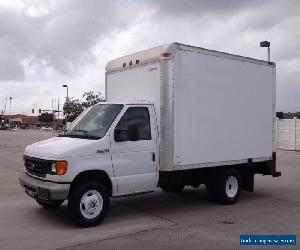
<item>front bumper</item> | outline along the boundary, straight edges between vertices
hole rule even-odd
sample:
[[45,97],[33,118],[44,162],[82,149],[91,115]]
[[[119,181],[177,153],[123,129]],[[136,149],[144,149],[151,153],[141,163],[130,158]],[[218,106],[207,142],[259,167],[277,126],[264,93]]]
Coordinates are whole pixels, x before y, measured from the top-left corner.
[[45,181],[34,178],[30,176],[25,173],[23,173],[19,178],[20,185],[25,189],[25,193],[27,194],[31,197],[35,199],[39,199],[48,201],[53,200],[64,200],[68,198],[68,196],[70,188],[70,184],[66,184],[50,182]]

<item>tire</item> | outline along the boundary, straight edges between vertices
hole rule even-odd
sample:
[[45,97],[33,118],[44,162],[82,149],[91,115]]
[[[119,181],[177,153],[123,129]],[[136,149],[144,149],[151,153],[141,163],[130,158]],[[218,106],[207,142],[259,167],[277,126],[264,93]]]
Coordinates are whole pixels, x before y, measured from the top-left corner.
[[161,187],[163,191],[171,193],[179,193],[184,189],[184,185],[176,185],[172,186],[167,186]]
[[[240,196],[241,188],[241,177],[238,171],[234,169],[229,169],[218,176],[215,188],[214,188],[210,191],[215,197],[218,202],[225,205],[231,205],[237,202]],[[213,188],[209,184],[209,189]]]
[[59,207],[64,201],[65,200],[53,201],[45,201],[39,200],[37,199],[36,201],[38,204],[44,208],[49,209],[54,209]]
[[73,189],[70,195],[69,202],[69,208],[72,216],[74,220],[79,226],[84,227],[90,227],[98,225],[104,219],[107,214],[109,207],[109,197],[107,188],[100,183],[96,181],[91,181],[84,183],[78,183]]

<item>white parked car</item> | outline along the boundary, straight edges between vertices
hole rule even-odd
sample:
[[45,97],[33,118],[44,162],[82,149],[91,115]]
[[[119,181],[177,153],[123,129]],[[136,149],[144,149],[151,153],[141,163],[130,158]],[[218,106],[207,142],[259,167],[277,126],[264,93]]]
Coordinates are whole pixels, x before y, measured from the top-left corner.
[[44,126],[40,128],[40,130],[47,131],[51,131],[54,129],[51,127],[44,127]]

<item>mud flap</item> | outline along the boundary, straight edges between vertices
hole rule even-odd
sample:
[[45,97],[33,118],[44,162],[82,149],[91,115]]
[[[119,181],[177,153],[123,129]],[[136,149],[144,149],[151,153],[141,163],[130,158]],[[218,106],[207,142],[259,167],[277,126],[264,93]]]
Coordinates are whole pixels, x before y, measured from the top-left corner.
[[254,176],[255,174],[253,170],[252,165],[248,165],[244,170],[243,168],[242,177],[242,189],[249,192],[253,192],[254,190]]
[[279,177],[281,176],[281,172],[277,171],[276,170],[276,152],[273,152],[272,155],[272,160],[270,160],[267,164],[269,170],[271,175],[274,177]]

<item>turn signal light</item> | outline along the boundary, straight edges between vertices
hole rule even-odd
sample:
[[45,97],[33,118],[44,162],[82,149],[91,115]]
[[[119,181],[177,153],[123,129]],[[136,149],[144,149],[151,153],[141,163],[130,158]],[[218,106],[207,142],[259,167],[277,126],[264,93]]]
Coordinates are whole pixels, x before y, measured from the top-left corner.
[[60,175],[64,175],[66,173],[68,164],[66,161],[58,161],[54,163],[52,167],[52,170],[55,174]]

